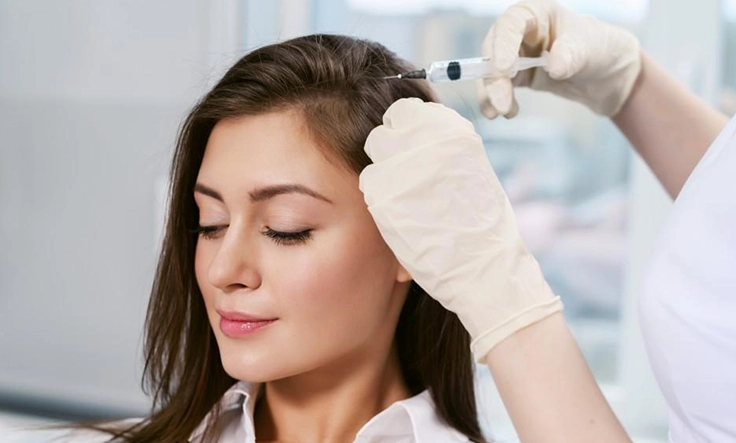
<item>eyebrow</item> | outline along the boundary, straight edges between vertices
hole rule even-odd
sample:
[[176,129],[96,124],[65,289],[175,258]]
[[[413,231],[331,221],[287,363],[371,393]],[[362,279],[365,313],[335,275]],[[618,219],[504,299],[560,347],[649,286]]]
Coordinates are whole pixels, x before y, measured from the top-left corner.
[[[274,197],[278,195],[289,194],[300,194],[309,196],[323,201],[328,203],[333,204],[331,200],[315,191],[314,191],[303,185],[293,183],[291,184],[285,184],[273,185],[254,189],[249,195],[252,202],[260,202]],[[221,202],[225,202],[219,192],[201,183],[196,183],[193,191],[213,198]]]

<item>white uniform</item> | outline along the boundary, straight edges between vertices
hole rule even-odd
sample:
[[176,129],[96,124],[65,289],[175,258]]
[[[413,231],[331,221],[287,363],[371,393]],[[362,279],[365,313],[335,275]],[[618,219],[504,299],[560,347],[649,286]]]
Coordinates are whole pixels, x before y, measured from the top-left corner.
[[640,320],[652,367],[669,406],[670,443],[715,443],[736,442],[736,118],[734,118],[714,142],[693,172],[680,193],[665,224],[650,267],[644,279],[640,301]]
[[[444,423],[436,413],[435,406],[427,390],[415,396],[395,403],[375,416],[363,426],[356,436],[355,443],[470,443],[466,436]],[[259,385],[239,382],[226,392],[221,401],[221,417],[224,428],[219,440],[220,443],[255,443],[253,415]],[[189,442],[199,443],[206,425],[213,417],[208,415],[190,437]]]

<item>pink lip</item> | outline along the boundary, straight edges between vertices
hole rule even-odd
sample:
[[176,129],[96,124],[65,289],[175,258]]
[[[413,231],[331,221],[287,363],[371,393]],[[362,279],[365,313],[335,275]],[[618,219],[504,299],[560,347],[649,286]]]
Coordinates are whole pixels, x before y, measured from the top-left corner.
[[221,318],[219,324],[220,329],[227,337],[242,337],[251,334],[272,323],[277,320],[276,318],[266,319],[257,317],[247,314],[236,312],[217,311]]

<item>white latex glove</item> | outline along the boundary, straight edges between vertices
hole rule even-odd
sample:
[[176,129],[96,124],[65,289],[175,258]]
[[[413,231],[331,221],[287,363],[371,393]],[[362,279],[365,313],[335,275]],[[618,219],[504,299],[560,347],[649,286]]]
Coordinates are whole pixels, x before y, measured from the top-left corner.
[[459,317],[472,339],[471,347],[477,361],[481,361],[495,345],[518,330],[562,309],[562,304],[547,284],[536,261],[522,242],[511,206],[486,156],[482,142],[471,123],[452,110],[436,103],[425,103],[418,99],[400,99],[384,113],[383,124],[372,131],[366,141],[365,150],[374,163],[366,167],[360,175],[360,189],[382,236],[403,266],[426,292]]
[[[640,71],[641,61],[640,47],[637,38],[628,31],[600,21],[592,17],[575,13],[561,6],[553,0],[527,0],[513,5],[503,12],[490,29],[483,43],[482,54],[494,60],[496,70],[507,76],[493,79],[484,79],[481,94],[481,109],[488,118],[494,118],[500,114],[509,118],[516,115],[518,107],[513,91],[513,86],[521,86],[552,93],[582,103],[595,112],[607,116],[612,116],[618,113],[630,94]],[[538,68],[522,71],[512,80],[508,77],[519,56],[538,57],[543,50],[549,51],[549,65],[546,69]]]

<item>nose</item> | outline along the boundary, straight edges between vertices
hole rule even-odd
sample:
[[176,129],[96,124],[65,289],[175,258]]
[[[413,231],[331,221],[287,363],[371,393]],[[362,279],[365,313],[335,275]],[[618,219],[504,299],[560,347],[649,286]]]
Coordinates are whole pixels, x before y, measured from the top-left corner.
[[261,286],[261,276],[257,266],[259,250],[257,238],[249,238],[248,232],[239,232],[230,227],[224,236],[217,252],[209,266],[208,273],[209,280],[212,285],[227,293],[246,288],[253,290]]

